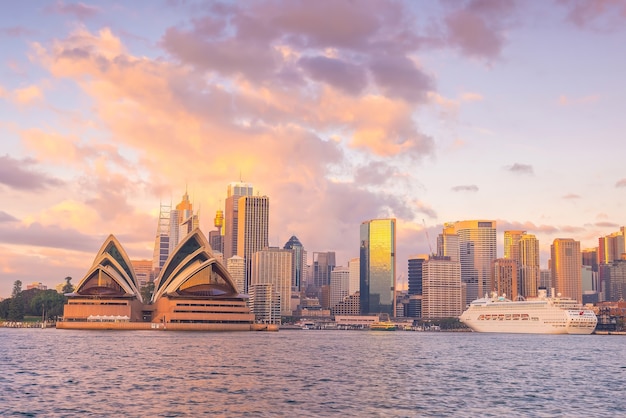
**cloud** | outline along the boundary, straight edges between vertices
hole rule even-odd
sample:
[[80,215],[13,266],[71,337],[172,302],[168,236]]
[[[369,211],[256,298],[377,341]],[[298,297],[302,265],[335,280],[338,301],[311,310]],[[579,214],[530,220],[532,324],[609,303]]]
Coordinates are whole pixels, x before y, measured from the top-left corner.
[[506,167],[507,170],[513,173],[526,174],[532,175],[534,172],[532,165],[516,163],[513,164],[513,165]]
[[615,187],[618,188],[626,187],[626,178],[624,178],[619,180],[615,183]]
[[[504,46],[505,40],[504,30],[507,26],[507,21],[513,14],[515,10],[515,1],[483,0],[474,0],[463,3],[463,7],[452,11],[445,17],[444,22],[446,30],[446,42],[451,46],[458,49],[465,55],[489,61],[499,57]],[[450,3],[456,5],[460,3]]]
[[81,251],[92,253],[96,252],[104,239],[104,237],[95,237],[89,234],[85,234],[74,229],[64,228],[52,225],[50,226],[45,226],[39,223],[33,223],[29,225],[17,225],[12,224],[8,225],[4,223],[0,225],[0,242],[15,245],[23,245]]
[[15,159],[8,155],[0,156],[0,183],[17,190],[37,191],[52,187],[56,187],[64,184],[61,180],[51,177],[33,170],[31,167],[36,165],[36,161],[30,158],[19,159]]
[[582,29],[588,29],[600,32],[612,31],[621,29],[626,19],[626,3],[622,0],[558,0],[557,3],[561,5],[566,11],[566,21],[567,21]]
[[7,213],[1,210],[0,211],[0,223],[10,222],[14,222],[18,221],[18,219]]
[[7,37],[16,38],[33,35],[35,32],[27,28],[20,26],[14,26],[10,27],[0,28],[0,35],[7,36]]
[[367,85],[367,79],[366,74],[363,68],[355,64],[345,62],[339,59],[320,56],[315,57],[303,57],[298,62],[303,69],[308,73],[310,77],[316,80],[325,82],[340,90],[352,95],[359,95]]
[[474,185],[459,185],[451,188],[452,191],[459,192],[463,191],[472,192],[478,192],[479,190],[478,186]]
[[619,228],[620,226],[620,225],[615,223],[609,222],[596,222],[593,226],[600,227],[615,228]]
[[581,197],[580,195],[571,193],[563,196],[561,197],[564,199],[571,200],[580,199]]
[[45,7],[44,11],[51,14],[72,15],[80,20],[84,20],[93,17],[99,13],[100,9],[95,6],[85,4],[81,2],[75,3],[71,3],[67,4],[61,0],[57,0],[54,4]]
[[570,98],[566,95],[562,95],[559,97],[558,104],[561,106],[568,106],[581,105],[592,104],[598,102],[601,96],[597,95],[592,95],[576,98]]
[[21,89],[17,89],[13,91],[13,99],[16,103],[25,105],[37,101],[41,101],[43,98],[43,92],[38,86],[32,85]]

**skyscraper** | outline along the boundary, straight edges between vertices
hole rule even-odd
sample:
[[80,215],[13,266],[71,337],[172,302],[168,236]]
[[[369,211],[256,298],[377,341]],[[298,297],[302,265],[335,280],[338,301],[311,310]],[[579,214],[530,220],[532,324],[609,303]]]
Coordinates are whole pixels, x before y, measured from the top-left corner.
[[340,266],[335,268],[331,273],[330,292],[330,301],[329,305],[332,310],[336,305],[344,300],[349,294],[349,285],[350,273],[349,269]]
[[499,296],[504,295],[512,300],[516,300],[519,295],[518,273],[519,271],[517,261],[512,259],[501,258],[494,260],[494,274],[493,272],[495,290]]
[[288,316],[292,314],[290,307],[291,295],[292,265],[293,254],[290,250],[280,249],[276,247],[270,247],[254,252],[252,259],[251,279],[250,283],[252,286],[260,284],[271,284],[274,291],[280,295],[280,310],[281,315]]
[[519,282],[520,294],[524,297],[537,297],[540,279],[540,258],[539,243],[534,235],[524,233],[519,241],[519,257],[518,261],[519,275]]
[[[430,256],[423,254],[425,255],[418,255],[409,257],[408,262],[408,287],[409,303],[407,315],[413,318],[421,318],[423,295],[423,264]],[[458,263],[458,250],[456,262]],[[457,242],[457,250],[458,248],[458,240]]]
[[307,254],[303,247],[303,246],[296,236],[292,236],[284,245],[284,249],[290,250],[293,254],[292,275],[292,287],[294,291],[299,292],[302,290],[303,281],[306,276]]
[[519,242],[524,234],[526,234],[526,231],[516,230],[509,230],[504,232],[504,258],[519,261]]
[[335,252],[313,252],[312,275],[312,280],[315,288],[319,289],[330,284],[330,274],[336,266],[335,256]]
[[182,197],[181,202],[176,205],[176,209],[170,210],[169,237],[169,253],[172,253],[178,244],[192,231],[199,226],[199,220],[197,215],[193,213],[193,206],[189,198],[187,189]]
[[582,259],[580,249],[580,242],[570,239],[556,238],[551,246],[551,273],[552,283],[556,293],[564,297],[575,299],[582,303]]
[[427,318],[435,318],[458,317],[463,311],[461,272],[461,265],[458,261],[453,261],[448,257],[437,257],[431,257],[422,263],[423,286],[422,317]]
[[238,200],[238,211],[237,216],[238,222],[237,231],[238,235],[237,240],[237,254],[245,259],[246,263],[246,270],[245,291],[247,291],[247,286],[250,282],[252,261],[252,254],[269,246],[269,198],[266,196],[240,196]]
[[161,204],[155,240],[152,265],[153,277],[156,277],[168,258],[170,253],[169,251],[170,245],[169,230],[170,232],[170,219],[171,205],[167,205]]
[[237,254],[238,246],[237,239],[238,241],[238,201],[241,196],[252,196],[253,191],[253,187],[251,184],[239,182],[233,182],[228,185],[227,192],[227,197],[225,201],[224,224],[225,228],[223,246],[224,259],[228,259]]
[[231,276],[233,280],[233,283],[237,289],[238,292],[243,293],[245,290],[244,281],[245,283],[245,260],[241,257],[236,255],[226,260],[226,267]]
[[396,287],[396,246],[395,219],[376,219],[361,223],[360,231],[360,301],[362,315],[386,313],[394,317],[396,309],[395,291]]
[[349,295],[352,295],[359,291],[360,287],[360,261],[358,257],[350,259],[348,264],[349,274],[349,287],[348,291]]
[[461,273],[462,282],[466,284],[466,305],[486,293],[494,289],[492,275],[492,263],[497,257],[496,222],[487,220],[469,220],[444,224],[443,234],[457,234],[459,238]]

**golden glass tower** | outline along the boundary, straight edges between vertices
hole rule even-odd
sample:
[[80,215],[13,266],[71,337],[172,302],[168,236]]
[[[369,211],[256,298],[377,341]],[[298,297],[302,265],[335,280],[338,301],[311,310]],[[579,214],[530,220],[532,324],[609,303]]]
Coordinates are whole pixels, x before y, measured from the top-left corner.
[[396,261],[395,255],[396,249],[395,219],[376,219],[361,223],[360,231],[360,295],[361,311],[362,315],[385,313],[395,317]]
[[551,272],[552,282],[556,293],[564,297],[568,297],[582,302],[582,258],[580,248],[580,242],[570,239],[556,238],[551,246]]

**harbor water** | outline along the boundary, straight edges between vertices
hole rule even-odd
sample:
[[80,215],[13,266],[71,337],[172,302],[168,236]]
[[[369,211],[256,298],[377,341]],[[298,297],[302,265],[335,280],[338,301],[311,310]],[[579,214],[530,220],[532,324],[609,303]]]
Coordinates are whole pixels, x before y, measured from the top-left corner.
[[468,416],[589,417],[626,416],[626,336],[531,335],[430,332],[302,331],[219,333],[142,331],[77,331],[46,329],[0,329],[0,416],[64,417],[107,416],[143,417],[250,416],[256,417],[343,416],[365,417]]

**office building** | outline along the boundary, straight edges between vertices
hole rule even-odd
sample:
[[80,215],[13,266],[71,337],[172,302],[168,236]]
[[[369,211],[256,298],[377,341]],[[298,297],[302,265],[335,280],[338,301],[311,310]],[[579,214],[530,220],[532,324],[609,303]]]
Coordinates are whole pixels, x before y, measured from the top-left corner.
[[518,288],[518,263],[512,259],[501,258],[494,260],[494,271],[493,275],[494,279],[495,291],[500,296],[504,295],[512,300],[517,300],[519,295]]
[[292,313],[290,305],[291,300],[292,266],[292,259],[293,255],[292,251],[275,247],[270,247],[256,252],[252,255],[251,281],[250,284],[272,284],[272,289],[279,294],[281,303],[279,311],[281,315],[290,316]]
[[245,260],[241,257],[236,255],[226,260],[226,268],[231,276],[233,283],[235,287],[239,293],[244,293],[245,285]]
[[518,260],[517,258],[519,273],[519,292],[522,297],[536,297],[538,293],[540,269],[540,258],[539,243],[534,235],[524,233],[520,238],[518,244]]
[[334,269],[331,273],[330,294],[330,300],[329,305],[332,310],[338,303],[343,301],[346,297],[350,295],[349,291],[349,287],[350,273],[349,269],[341,266]]
[[349,277],[349,281],[348,294],[352,295],[360,291],[360,259],[358,257],[350,259],[348,263]]
[[269,243],[269,198],[266,196],[240,196],[238,200],[238,211],[237,216],[238,222],[237,231],[238,235],[237,242],[237,250],[236,254],[244,258],[246,265],[245,280],[244,285],[247,292],[247,286],[250,282],[251,275],[252,257],[254,253],[268,247]]
[[313,252],[312,269],[312,282],[315,288],[319,289],[330,284],[330,275],[336,266],[335,256],[335,252]]
[[386,313],[391,316],[395,315],[395,310],[396,299],[395,295],[396,283],[396,219],[375,219],[361,223],[360,231],[360,303],[362,315]]
[[229,183],[227,190],[227,197],[225,201],[224,222],[224,229],[223,249],[224,259],[228,259],[235,255],[242,255],[237,253],[238,249],[238,212],[239,208],[238,201],[241,196],[252,196],[253,191],[253,187],[251,184],[240,182]]
[[562,297],[568,297],[576,300],[582,303],[582,260],[580,248],[580,242],[570,239],[556,238],[551,246],[551,274],[552,284],[557,295],[560,293]]
[[484,293],[493,290],[492,265],[497,256],[496,222],[487,220],[468,220],[444,224],[443,235],[450,235],[457,234],[459,238],[459,245],[462,282],[466,284],[466,304],[484,295]]
[[303,288],[304,280],[306,276],[307,258],[307,253],[301,243],[296,236],[292,236],[284,245],[284,249],[290,250],[293,254],[292,273],[292,290],[299,293]]
[[422,263],[422,287],[423,289],[422,310],[421,314],[423,318],[439,318],[458,317],[462,313],[464,305],[462,299],[463,295],[461,277],[461,263],[453,261],[448,257],[440,257],[436,256],[430,258]]

